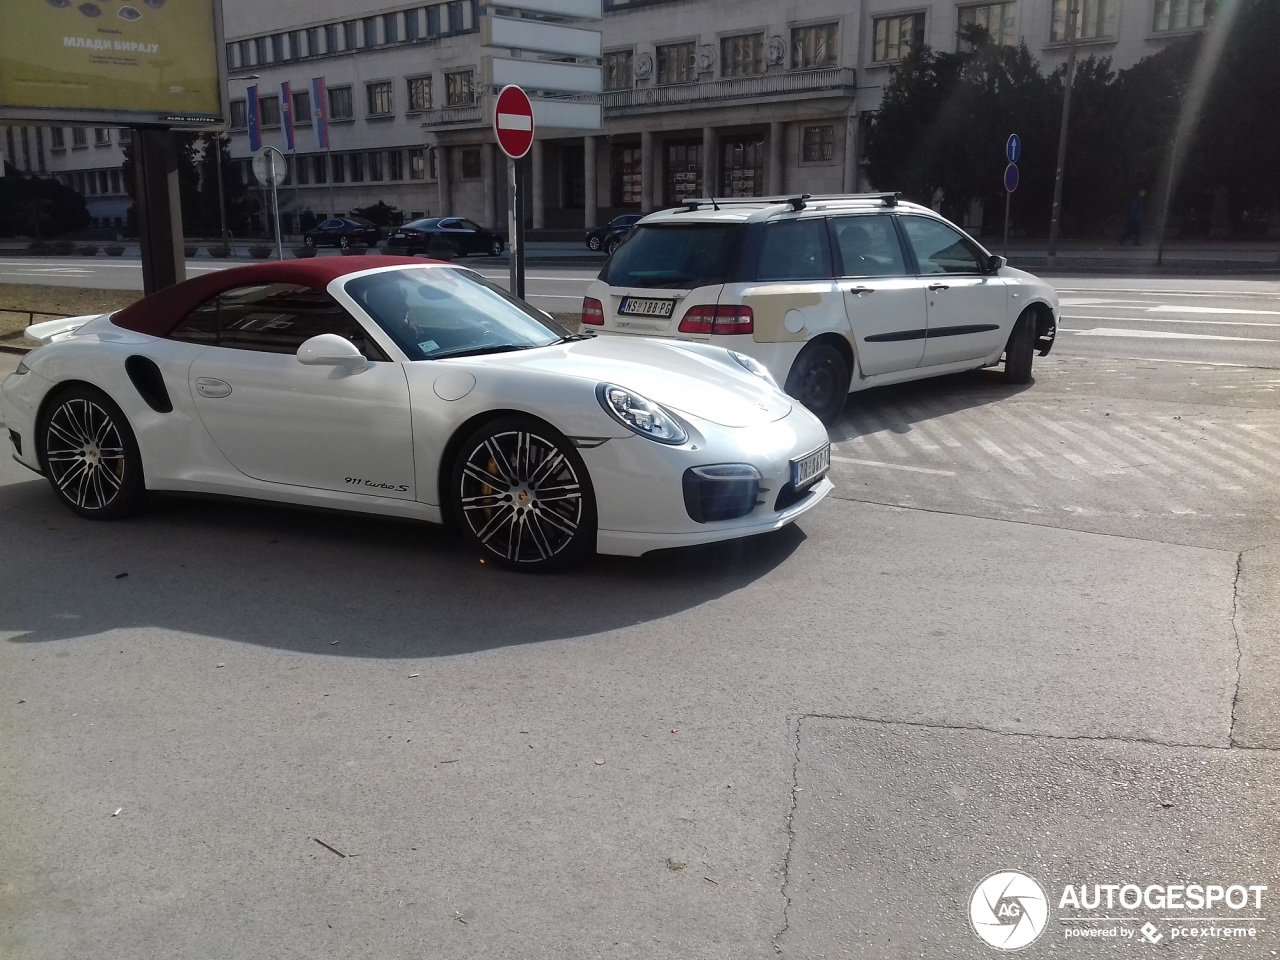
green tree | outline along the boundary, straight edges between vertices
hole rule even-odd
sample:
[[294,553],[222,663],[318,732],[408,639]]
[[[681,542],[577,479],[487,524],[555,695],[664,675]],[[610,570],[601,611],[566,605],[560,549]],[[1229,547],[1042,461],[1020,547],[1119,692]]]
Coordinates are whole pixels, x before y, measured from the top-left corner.
[[0,235],[47,238],[82,229],[89,225],[90,219],[83,197],[54,178],[24,175],[11,165],[5,163],[4,177],[0,178]]
[[[219,236],[220,218],[214,150],[221,149],[222,161],[221,167],[228,226],[233,233],[248,232],[251,217],[258,208],[259,202],[251,196],[230,156],[228,143],[215,135],[183,131],[174,131],[178,157],[178,175],[183,231],[186,236]],[[124,160],[122,170],[128,192],[135,202],[127,214],[130,227],[136,229],[136,198],[135,167],[131,140],[123,145]]]
[[388,205],[382,201],[378,201],[377,203],[366,207],[352,209],[352,215],[367,220],[380,227],[385,227],[402,224],[403,220],[403,213],[398,208]]

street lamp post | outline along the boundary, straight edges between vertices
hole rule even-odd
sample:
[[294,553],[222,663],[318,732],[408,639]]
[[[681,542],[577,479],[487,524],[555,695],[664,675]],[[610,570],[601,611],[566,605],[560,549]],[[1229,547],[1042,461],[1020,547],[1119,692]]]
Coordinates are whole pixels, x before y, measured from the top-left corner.
[[1069,51],[1065,74],[1065,84],[1052,206],[1049,242],[1047,252],[1046,265],[1051,268],[1055,265],[1060,221],[1060,213],[1064,171],[1068,138],[1069,118],[1076,56],[1077,22],[1079,11],[1079,0],[1068,0],[1067,24]]

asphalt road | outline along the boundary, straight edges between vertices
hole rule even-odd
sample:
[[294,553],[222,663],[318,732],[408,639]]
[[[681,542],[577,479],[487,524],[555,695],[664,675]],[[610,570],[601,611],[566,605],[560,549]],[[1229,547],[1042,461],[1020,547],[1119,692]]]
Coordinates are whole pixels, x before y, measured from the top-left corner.
[[[1245,281],[1070,280],[1062,338],[1028,387],[1008,387],[993,370],[855,395],[833,430],[835,495],[798,526],[758,540],[627,560],[604,558],[564,577],[517,577],[475,563],[447,533],[416,525],[195,498],[159,497],[149,515],[113,525],[82,522],[57,505],[42,479],[0,460],[0,956],[48,960],[85,956],[464,958],[976,958],[998,956],[971,929],[970,897],[984,876],[1013,868],[1038,879],[1050,901],[1046,929],[1024,957],[1149,956],[1142,927],[1179,957],[1273,957],[1280,948],[1280,757],[1280,612],[1280,406],[1269,315],[1193,311],[1275,308],[1277,285]],[[1065,884],[1268,884],[1258,909],[1193,913],[1143,908],[1088,912],[1059,906]],[[1189,938],[1184,923],[1255,930],[1241,941]],[[1154,332],[1248,337],[1244,341],[1144,335]],[[1080,932],[1122,931],[1102,944]]]

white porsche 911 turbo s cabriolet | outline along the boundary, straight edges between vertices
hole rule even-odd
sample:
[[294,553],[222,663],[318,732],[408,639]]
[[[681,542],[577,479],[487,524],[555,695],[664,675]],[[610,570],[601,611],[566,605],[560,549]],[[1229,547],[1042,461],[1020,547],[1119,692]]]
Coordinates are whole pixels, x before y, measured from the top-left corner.
[[590,552],[638,556],[651,550],[747,536],[781,528],[811,509],[829,492],[829,439],[819,420],[785,395],[758,362],[720,347],[656,340],[638,342],[569,334],[551,319],[469,270],[430,261],[372,257],[316,259],[256,264],[210,273],[162,290],[112,315],[48,321],[28,331],[41,343],[0,386],[0,416],[20,463],[47,477],[57,497],[82,517],[121,518],[143,507],[148,491],[192,491],[367,512],[456,525],[483,555],[518,570],[554,569]]

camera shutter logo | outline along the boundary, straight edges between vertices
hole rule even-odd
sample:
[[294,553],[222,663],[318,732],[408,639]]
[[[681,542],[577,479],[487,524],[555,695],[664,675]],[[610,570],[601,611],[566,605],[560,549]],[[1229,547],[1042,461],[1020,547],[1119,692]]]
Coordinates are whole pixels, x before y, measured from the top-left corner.
[[977,935],[990,946],[1007,951],[1019,950],[1035,942],[1043,934],[1048,918],[1048,902],[1043,888],[1031,877],[1015,871],[1002,871],[989,875],[976,886],[970,900],[969,913],[971,925]]

